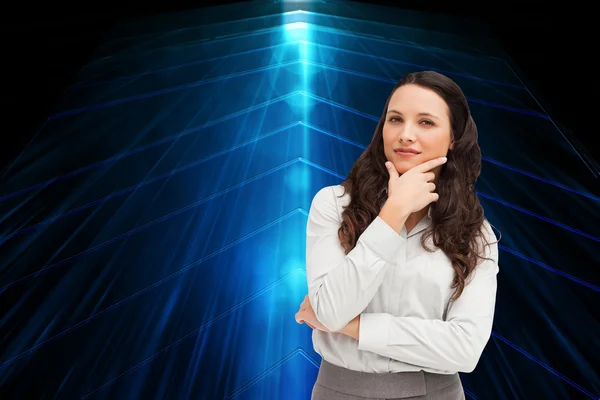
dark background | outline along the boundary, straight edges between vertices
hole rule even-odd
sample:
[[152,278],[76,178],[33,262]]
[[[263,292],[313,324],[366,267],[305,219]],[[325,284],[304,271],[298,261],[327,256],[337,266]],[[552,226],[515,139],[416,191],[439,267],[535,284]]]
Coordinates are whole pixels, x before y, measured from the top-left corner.
[[[125,0],[116,3],[83,3],[76,6],[50,2],[42,8],[27,3],[17,8],[1,10],[3,84],[1,92],[2,127],[0,151],[0,172],[4,169],[24,147],[47,117],[53,113],[53,107],[61,93],[73,80],[82,66],[89,60],[111,26],[127,19],[174,11],[199,8],[199,2],[191,5],[189,1],[175,0],[143,3],[139,1]],[[538,100],[554,120],[567,132],[575,136],[594,160],[600,160],[600,145],[594,144],[600,134],[600,124],[597,108],[600,104],[597,98],[598,84],[595,42],[592,35],[595,18],[590,8],[575,2],[558,2],[554,5],[543,4],[542,0],[461,2],[437,1],[382,1],[372,2],[409,9],[473,18],[486,25],[517,65]],[[236,1],[203,1],[204,5],[231,3]],[[561,155],[556,155],[558,163]]]

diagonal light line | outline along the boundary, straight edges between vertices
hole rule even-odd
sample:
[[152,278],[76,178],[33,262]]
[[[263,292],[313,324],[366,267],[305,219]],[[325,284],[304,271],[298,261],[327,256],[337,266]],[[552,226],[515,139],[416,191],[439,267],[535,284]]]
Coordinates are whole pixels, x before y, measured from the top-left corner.
[[318,369],[319,367],[320,369],[320,362],[316,360],[311,356],[302,348],[300,348],[300,354],[305,358],[313,365]]
[[[513,250],[508,249],[504,246],[499,245],[499,248],[507,249],[511,254],[515,255],[533,263],[544,268],[557,273],[567,278],[572,280],[577,283],[579,283],[594,290],[599,290],[596,286],[581,280],[570,275],[565,273],[559,273],[556,269],[549,267],[542,263],[533,259],[523,255]],[[347,178],[344,176],[328,169],[314,162],[305,159],[300,156],[299,161],[316,168],[327,173],[337,177],[343,180]],[[502,201],[501,204],[505,205],[514,206],[509,203],[504,204]],[[479,191],[475,193],[481,194]],[[529,213],[525,210],[523,211]]]
[[540,360],[538,359],[500,335],[492,331],[493,336],[534,362],[564,381],[581,392],[590,397],[594,399],[598,399],[598,396],[593,394],[562,374]]
[[[581,152],[561,127],[555,122],[553,118],[549,117],[550,121],[569,145],[572,149],[579,157],[584,164],[590,171],[595,178],[599,178],[599,171],[597,171],[592,161],[588,160],[589,156],[586,154]],[[511,70],[513,74],[523,85],[534,100],[543,111],[548,114],[545,109],[542,105],[533,94],[533,93],[525,84],[521,78],[520,74],[515,71],[515,69],[511,63],[506,60],[503,60],[505,65]]]
[[475,399],[473,400],[477,400],[477,397],[469,390],[463,387],[463,390],[466,395],[470,398]]
[[[300,213],[298,208],[274,220],[222,247],[172,273],[165,277],[100,311],[43,341],[38,343],[30,348],[0,363],[0,369],[5,367],[21,358],[62,337],[89,323],[97,318],[114,310],[170,280],[187,272],[192,269],[197,267],[204,263],[211,258],[226,251],[252,237],[278,224],[295,215]],[[14,282],[1,288],[0,293],[7,288],[14,286]]]
[[346,179],[346,177],[345,176],[327,168],[320,165],[316,163],[302,157],[300,157],[297,159],[301,162],[334,176],[341,179]]
[[261,135],[251,139],[198,160],[193,161],[187,164],[151,178],[145,179],[136,184],[112,193],[108,195],[67,211],[6,235],[0,238],[0,244],[16,236],[35,230],[41,226],[50,224],[56,221],[99,204],[103,204],[107,201],[131,192],[147,185],[166,178],[172,177],[173,175],[231,152],[240,148],[257,142],[261,140],[292,128],[300,124],[297,122],[289,125]]
[[[304,64],[312,65],[321,68],[335,71],[353,75],[369,79],[377,80],[388,83],[394,84],[398,81],[396,80],[385,78],[343,68],[327,65],[312,61],[300,61]],[[549,119],[547,115],[532,111],[503,105],[482,100],[470,97],[466,97],[470,103],[475,103],[494,108],[503,109],[509,111],[532,116],[544,119]]]
[[471,103],[481,104],[481,105],[505,110],[517,113],[531,116],[549,120],[549,117],[545,114],[533,111],[531,111],[515,107],[501,105],[501,104],[494,103],[483,100],[470,97],[467,97],[467,100]]
[[346,138],[340,135],[329,132],[323,129],[317,127],[306,122],[300,122],[300,124],[310,129],[322,134],[333,138],[340,141],[347,143],[360,149],[364,151],[367,148],[363,144]]
[[244,109],[207,122],[197,127],[183,131],[182,132],[159,140],[124,153],[121,153],[103,160],[78,169],[68,173],[58,176],[52,178],[34,185],[0,197],[0,202],[4,201],[13,197],[38,189],[43,188],[57,181],[74,176],[92,169],[109,163],[114,162],[126,157],[165,143],[172,141],[191,134],[197,133],[202,130],[253,111],[270,106],[280,101],[283,101],[302,93],[299,91],[294,91],[289,93]]
[[127,375],[139,367],[145,365],[185,340],[197,334],[222,319],[226,317],[258,297],[272,289],[291,277],[299,273],[302,270],[299,268],[280,278],[266,287],[255,293],[239,303],[231,307],[217,316],[204,323],[198,328],[191,331],[144,360],[125,371],[82,397],[84,399],[110,385],[116,381]]
[[33,278],[47,271],[62,265],[81,256],[97,250],[122,239],[137,233],[151,226],[187,211],[236,189],[244,186],[263,177],[283,169],[300,161],[299,157],[271,169],[256,175],[248,179],[226,188],[213,194],[185,206],[130,230],[80,252],[48,266],[34,273],[30,274],[10,284],[13,285],[27,279]]
[[523,254],[518,252],[503,245],[498,244],[498,248],[526,261],[530,262],[536,265],[566,278],[578,284],[580,284],[589,288],[596,291],[600,291],[600,288],[589,283],[557,269],[549,266],[543,263]]
[[525,171],[511,166],[488,157],[483,157],[483,160],[490,163],[498,166],[518,173],[543,182],[557,187],[564,190],[569,191],[575,194],[583,196],[595,201],[600,201],[600,197],[584,192],[577,190],[567,186],[547,179],[531,173]]
[[159,90],[122,98],[98,104],[65,111],[53,115],[48,119],[57,119],[62,117],[69,116],[84,112],[121,104],[141,99],[192,88],[207,84],[229,79],[243,76],[258,72],[262,72],[277,68],[277,69],[296,64],[300,61],[295,60],[281,63],[274,63],[270,65],[239,72],[228,74],[221,76],[193,82],[187,84],[179,85]]
[[385,61],[392,63],[406,65],[416,67],[422,69],[436,71],[445,74],[453,75],[488,83],[498,85],[509,87],[521,90],[526,90],[525,86],[503,82],[485,78],[478,77],[470,74],[431,67],[390,58],[382,56],[377,56],[372,54],[330,46],[305,40],[300,40],[300,42],[307,45],[326,49],[330,51],[337,51]]
[[268,46],[234,53],[228,53],[225,55],[206,59],[198,60],[190,62],[157,69],[149,70],[139,73],[121,76],[119,77],[110,79],[93,81],[74,85],[68,88],[68,90],[81,89],[123,80],[138,78],[158,73],[164,72],[195,65],[213,62],[215,61],[224,60],[234,57],[268,50],[272,50],[278,47],[283,47],[301,43],[298,39],[297,41],[287,41],[283,43]]
[[535,218],[539,219],[557,226],[561,228],[582,236],[592,240],[600,243],[600,238],[594,236],[586,233],[582,231],[571,227],[561,223],[532,212],[520,207],[505,201],[493,196],[477,191],[476,193],[481,196],[521,212],[529,215]]
[[310,65],[324,69],[335,71],[357,76],[368,79],[375,80],[387,83],[393,84],[397,83],[397,80],[392,79],[362,72],[349,69],[326,64],[316,61],[305,60],[301,60],[302,64]]
[[280,367],[295,356],[302,353],[303,350],[299,347],[292,351],[282,358],[258,375],[229,395],[226,396],[226,399],[232,399],[238,396],[245,391],[268,375],[275,370]]
[[594,285],[583,280],[552,267],[537,260],[507,247],[499,244],[498,247],[502,250],[527,261],[537,265],[540,267],[562,276],[575,282],[579,284],[587,287],[597,292],[600,292],[600,287]]
[[299,93],[313,99],[343,110],[347,111],[354,114],[376,122],[378,122],[379,118],[363,112],[357,110],[344,105],[340,103],[337,103],[332,100],[327,99],[316,95],[312,93],[303,90]]
[[22,150],[9,165],[8,165],[0,178],[0,181],[5,178],[8,173],[14,166],[24,153],[35,140],[41,132],[42,132],[49,120],[50,119],[46,119],[43,123],[37,130],[35,133],[28,142],[23,148]]

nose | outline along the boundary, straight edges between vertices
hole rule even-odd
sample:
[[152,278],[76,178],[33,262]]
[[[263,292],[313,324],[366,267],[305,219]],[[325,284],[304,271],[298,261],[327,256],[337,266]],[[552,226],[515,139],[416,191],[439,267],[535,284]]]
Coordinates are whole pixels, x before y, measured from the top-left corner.
[[414,142],[416,139],[416,128],[412,124],[407,122],[402,125],[399,129],[398,136],[398,140],[401,142]]

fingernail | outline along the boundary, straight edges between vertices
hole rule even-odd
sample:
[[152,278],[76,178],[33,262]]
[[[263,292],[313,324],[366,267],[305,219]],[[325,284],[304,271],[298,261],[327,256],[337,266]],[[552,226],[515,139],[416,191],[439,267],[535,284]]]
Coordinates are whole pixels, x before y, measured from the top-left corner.
[[389,167],[387,168],[391,167],[391,161],[390,163],[389,161],[385,163],[386,167]]
[[447,157],[442,157],[442,159],[445,163],[447,161]]

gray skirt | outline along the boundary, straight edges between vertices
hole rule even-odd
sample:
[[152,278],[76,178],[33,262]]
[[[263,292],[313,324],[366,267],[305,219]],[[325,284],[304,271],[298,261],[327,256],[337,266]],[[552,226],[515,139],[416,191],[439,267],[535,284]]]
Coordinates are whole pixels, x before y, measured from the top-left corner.
[[460,378],[458,373],[450,375],[436,374],[421,371],[417,372],[387,373],[371,373],[355,371],[337,366],[323,360],[321,364],[317,379],[312,392],[311,400],[388,400],[410,398],[414,400],[418,399],[437,400],[464,400],[465,396]]

